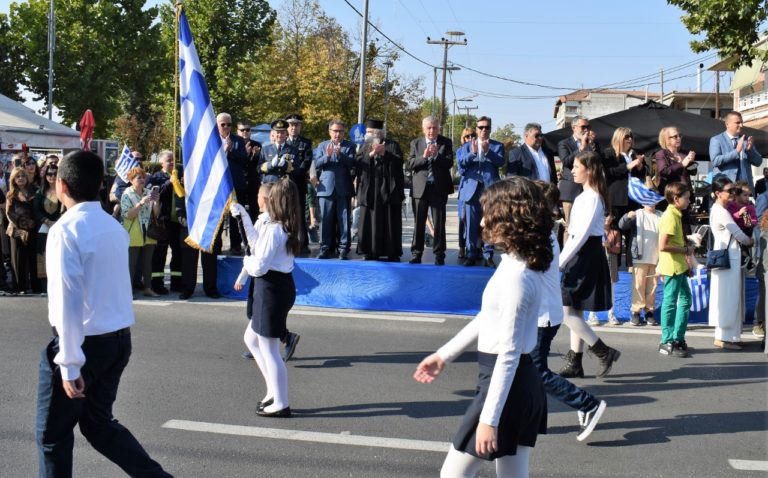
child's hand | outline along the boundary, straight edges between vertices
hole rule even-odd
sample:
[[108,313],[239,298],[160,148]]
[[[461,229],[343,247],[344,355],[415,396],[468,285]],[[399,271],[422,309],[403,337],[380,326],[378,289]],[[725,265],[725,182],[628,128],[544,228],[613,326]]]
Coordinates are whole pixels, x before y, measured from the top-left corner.
[[236,281],[233,286],[235,291],[239,292],[243,289],[244,285],[237,281]]

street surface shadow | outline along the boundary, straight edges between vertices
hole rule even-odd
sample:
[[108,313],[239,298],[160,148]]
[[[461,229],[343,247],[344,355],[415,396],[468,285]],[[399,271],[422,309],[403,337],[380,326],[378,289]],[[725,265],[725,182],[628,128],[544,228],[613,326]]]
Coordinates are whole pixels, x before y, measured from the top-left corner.
[[[310,369],[319,368],[328,368],[351,367],[358,363],[391,364],[412,364],[416,365],[433,352],[429,351],[414,351],[412,352],[378,352],[370,355],[317,357],[295,357],[291,359],[291,363],[297,363],[293,367]],[[457,362],[464,363],[477,361],[477,356],[476,352],[464,352],[452,362]],[[309,364],[298,364],[301,362],[319,362],[321,363]]]
[[390,416],[405,416],[411,418],[435,418],[461,416],[465,414],[471,400],[463,399],[455,401],[423,401],[401,402],[382,402],[301,409],[291,409],[296,414],[316,417],[353,418],[360,418]]

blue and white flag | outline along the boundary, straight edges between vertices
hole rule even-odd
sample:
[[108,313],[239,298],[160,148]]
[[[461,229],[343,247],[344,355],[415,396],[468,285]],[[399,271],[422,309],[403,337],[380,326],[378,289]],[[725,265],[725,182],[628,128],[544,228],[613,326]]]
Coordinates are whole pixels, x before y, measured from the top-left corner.
[[218,131],[214,112],[198,55],[196,51],[186,14],[182,9],[179,20],[179,43],[180,99],[182,151],[184,171],[184,185],[186,193],[186,214],[189,236],[184,240],[191,246],[207,252],[211,252],[214,240],[221,225],[222,219],[233,197],[233,185],[223,144]]
[[661,195],[645,186],[638,178],[630,177],[628,187],[629,198],[639,204],[646,206],[654,205],[665,199]]
[[141,165],[135,158],[132,153],[127,144],[125,144],[120,156],[115,165],[116,174],[125,182],[129,182],[127,176],[128,171],[136,167],[141,167]]
[[705,310],[708,306],[708,287],[707,268],[698,268],[694,270],[694,275],[688,279],[692,295],[692,301],[690,310],[693,312],[699,312]]

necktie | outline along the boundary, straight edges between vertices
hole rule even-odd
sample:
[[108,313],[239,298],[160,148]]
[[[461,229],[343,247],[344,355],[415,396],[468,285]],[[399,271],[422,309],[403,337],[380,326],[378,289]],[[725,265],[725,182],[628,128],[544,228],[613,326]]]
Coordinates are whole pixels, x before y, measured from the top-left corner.
[[734,149],[737,147],[738,142],[738,138],[737,137],[733,137],[735,138],[732,138],[732,141]]

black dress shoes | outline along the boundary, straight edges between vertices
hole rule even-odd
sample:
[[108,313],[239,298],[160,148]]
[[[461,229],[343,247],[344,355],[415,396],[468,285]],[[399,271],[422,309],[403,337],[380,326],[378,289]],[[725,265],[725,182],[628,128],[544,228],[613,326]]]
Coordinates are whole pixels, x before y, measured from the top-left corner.
[[476,264],[476,259],[467,257],[464,261],[463,264],[463,265],[467,267],[475,266]]
[[445,260],[444,257],[438,256],[435,259],[435,265],[439,266],[443,266],[445,264]]
[[192,295],[192,293],[188,292],[183,292],[179,294],[179,299],[182,300],[188,300]]
[[206,293],[206,296],[213,299],[218,299],[222,297],[220,293],[217,291],[213,291],[215,292]]
[[270,398],[264,401],[259,401],[257,404],[257,413],[262,412],[263,412],[264,408],[269,406],[273,404],[274,402],[274,398]]
[[154,288],[153,287],[153,291],[158,294],[161,295],[168,295],[170,292],[167,288],[163,286],[164,287]]
[[278,418],[287,418],[291,417],[291,410],[289,406],[285,408],[274,412],[267,412],[262,409],[261,410],[257,410],[256,414],[261,417]]
[[414,254],[410,260],[409,259],[409,264],[421,264],[422,260],[422,258],[421,254]]

